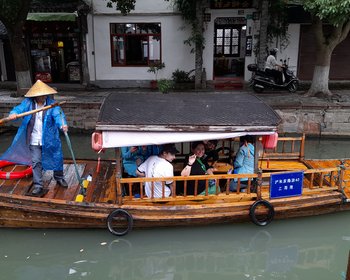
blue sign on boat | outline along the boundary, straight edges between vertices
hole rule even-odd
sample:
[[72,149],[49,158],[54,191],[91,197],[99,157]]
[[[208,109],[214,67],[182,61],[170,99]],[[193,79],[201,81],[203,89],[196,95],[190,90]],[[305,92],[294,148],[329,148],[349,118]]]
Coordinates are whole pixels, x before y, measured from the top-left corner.
[[298,196],[302,195],[302,193],[304,173],[303,171],[299,172],[294,172],[286,173],[272,174],[270,178],[270,198],[280,198],[287,197]]

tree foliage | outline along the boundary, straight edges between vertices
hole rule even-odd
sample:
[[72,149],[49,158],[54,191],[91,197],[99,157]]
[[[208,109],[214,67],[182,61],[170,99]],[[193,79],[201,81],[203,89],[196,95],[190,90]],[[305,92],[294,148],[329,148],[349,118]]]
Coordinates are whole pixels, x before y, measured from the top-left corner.
[[270,0],[269,13],[268,11],[269,16],[269,20],[267,30],[267,41],[270,45],[276,38],[279,40],[279,44],[281,49],[285,49],[289,44],[289,40],[290,36],[288,33],[288,6],[286,0]]
[[1,0],[0,3],[0,19],[5,25],[8,29],[10,26],[8,25],[14,25],[20,14],[20,12],[24,2],[30,3],[32,1],[28,0]]
[[335,26],[341,24],[350,20],[350,0],[304,0],[303,5],[304,9],[314,15],[318,17],[322,20],[322,19],[326,19],[330,23]]
[[107,0],[107,7],[112,8],[113,8],[113,4],[116,3],[116,10],[122,11],[120,12],[124,15],[130,14],[129,13],[136,8],[135,7],[136,0]]

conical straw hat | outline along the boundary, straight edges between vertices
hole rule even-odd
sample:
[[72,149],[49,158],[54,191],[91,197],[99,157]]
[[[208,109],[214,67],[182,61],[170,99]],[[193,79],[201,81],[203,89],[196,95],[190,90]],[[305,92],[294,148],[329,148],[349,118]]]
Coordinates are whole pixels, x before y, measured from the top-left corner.
[[47,85],[43,82],[41,80],[37,80],[37,81],[26,94],[25,97],[35,97],[40,96],[53,94],[57,93],[54,89]]

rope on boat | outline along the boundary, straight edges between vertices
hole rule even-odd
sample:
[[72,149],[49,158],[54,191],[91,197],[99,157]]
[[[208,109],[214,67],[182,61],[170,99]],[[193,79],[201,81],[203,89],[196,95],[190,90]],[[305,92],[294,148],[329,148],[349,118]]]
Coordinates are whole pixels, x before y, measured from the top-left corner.
[[[83,182],[84,181],[80,176],[75,159],[71,144],[68,134],[66,131],[63,131],[67,142],[67,144],[70,150],[75,167],[80,187],[81,186],[78,196],[79,194],[85,196],[86,194],[86,193]],[[63,112],[61,108],[60,109],[60,113],[62,124],[63,126],[64,122],[63,117]]]
[[[338,173],[337,175],[339,183],[340,181],[340,175],[341,171],[340,173],[340,168],[343,168],[345,170],[347,169],[345,165],[340,165],[336,166],[338,167]],[[346,186],[347,185],[346,182],[343,181],[342,184],[341,188],[342,188],[343,191]]]

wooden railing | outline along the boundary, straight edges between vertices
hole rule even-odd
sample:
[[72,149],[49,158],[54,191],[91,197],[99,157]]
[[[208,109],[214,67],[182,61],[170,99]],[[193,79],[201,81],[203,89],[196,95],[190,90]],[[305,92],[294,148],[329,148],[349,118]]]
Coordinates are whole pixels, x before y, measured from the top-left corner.
[[[210,196],[230,196],[237,195],[254,197],[259,196],[260,198],[263,191],[266,196],[269,192],[269,184],[271,175],[277,173],[255,173],[253,174],[227,174],[213,175],[191,176],[181,176],[154,178],[117,178],[117,185],[119,197],[118,203],[122,203],[123,197],[128,200],[135,200],[135,194],[139,194],[141,200],[163,201],[176,200],[189,200],[196,198],[208,197],[208,193],[209,179],[216,179],[216,194]],[[316,189],[321,189],[326,192],[329,188],[342,190],[342,186],[344,170],[342,168],[334,167],[333,168],[311,169],[304,171],[304,176],[303,187],[304,191]],[[163,198],[154,198],[153,196],[149,198],[145,195],[143,185],[146,182],[152,182],[152,194],[153,192],[154,182],[162,182],[163,194]],[[174,190],[170,197],[164,197],[165,181],[174,181]],[[195,181],[195,195],[187,195],[186,185],[188,180]],[[198,180],[206,180],[205,196],[198,194]],[[229,192],[229,186],[230,180],[236,178],[238,179],[238,184],[237,191],[233,193]],[[249,178],[248,185],[246,188],[246,192],[242,192],[241,179],[244,178]],[[177,194],[177,186],[182,180],[184,183],[184,190],[183,194]],[[138,191],[133,190],[133,185],[137,185]],[[125,195],[126,190],[128,194]],[[286,172],[278,172],[282,173]]]
[[[279,137],[278,144],[276,148],[272,150],[268,150],[261,152],[259,160],[265,160],[268,158],[274,160],[294,160],[296,159],[301,160],[304,158],[304,154],[305,134],[300,137]],[[234,154],[238,151],[239,147],[239,138],[234,138],[230,139],[220,139],[217,145],[217,149],[219,149],[219,160],[217,165],[215,166],[214,173],[226,173],[232,166],[232,161]],[[176,155],[176,159],[173,161],[174,171],[179,174],[183,168],[183,163],[185,158],[190,152],[190,148],[192,143],[188,142],[184,143],[177,143],[176,146],[180,153]],[[261,142],[262,137],[260,137]]]
[[[300,137],[280,137],[279,136],[277,145],[274,149],[263,151],[265,152],[259,156],[263,158],[264,158],[268,157],[272,159],[298,159],[302,160],[304,157],[305,133]],[[298,150],[296,144],[296,143],[299,142]],[[260,140],[260,142],[262,138],[261,136]]]

